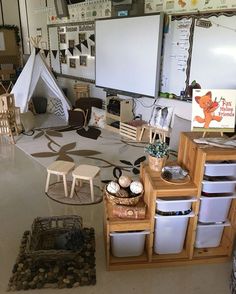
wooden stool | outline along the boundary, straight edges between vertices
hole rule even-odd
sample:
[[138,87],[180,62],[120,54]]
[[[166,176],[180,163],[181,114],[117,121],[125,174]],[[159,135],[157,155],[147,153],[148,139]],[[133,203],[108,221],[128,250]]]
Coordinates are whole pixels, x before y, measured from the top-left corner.
[[68,195],[68,191],[67,186],[66,177],[70,171],[74,169],[75,165],[75,163],[66,161],[55,161],[50,166],[49,165],[47,169],[48,175],[47,173],[47,178],[45,190],[46,194],[48,191],[50,180],[51,173],[57,175],[57,181],[59,181],[61,176],[63,177],[64,189],[65,193],[65,197],[69,196]]
[[95,166],[89,165],[79,165],[72,173],[73,178],[71,190],[70,198],[72,198],[74,193],[75,183],[76,185],[76,180],[80,180],[80,186],[82,186],[82,180],[86,180],[89,181],[90,185],[91,199],[93,203],[94,201],[94,194],[93,179],[97,176],[99,176],[100,170],[100,168]]

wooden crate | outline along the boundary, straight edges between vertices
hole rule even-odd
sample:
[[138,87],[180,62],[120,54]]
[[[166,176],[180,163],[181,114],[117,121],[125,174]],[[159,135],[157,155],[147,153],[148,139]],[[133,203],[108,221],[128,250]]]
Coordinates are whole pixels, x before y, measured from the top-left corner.
[[[128,138],[135,141],[139,141],[140,134],[141,132],[142,126],[134,126],[127,124],[129,123],[120,122],[120,135]],[[148,140],[148,134],[145,133],[143,137],[142,135],[142,141]]]
[[14,96],[15,95],[11,94],[5,93],[7,94],[0,95],[0,112],[3,112],[14,109],[15,105],[15,101]]
[[89,94],[90,90],[89,92],[90,88],[89,90],[89,84],[84,84],[78,83],[74,85],[74,90],[76,97],[76,99],[79,99],[83,97],[89,97],[90,93]]

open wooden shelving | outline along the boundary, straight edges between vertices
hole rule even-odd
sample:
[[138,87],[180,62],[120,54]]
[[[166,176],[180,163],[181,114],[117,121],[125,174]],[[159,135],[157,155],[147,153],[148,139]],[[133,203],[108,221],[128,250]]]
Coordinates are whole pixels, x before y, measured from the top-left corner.
[[[145,191],[144,196],[144,200],[147,206],[146,220],[129,220],[117,218],[113,218],[111,211],[111,205],[105,198],[105,212],[104,225],[105,241],[107,261],[107,270],[113,270],[131,269],[168,266],[205,263],[214,263],[227,261],[230,257],[232,253],[236,229],[236,199],[233,199],[228,216],[231,226],[225,227],[219,247],[211,248],[195,248],[195,243],[200,205],[200,199],[202,188],[202,182],[204,174],[204,166],[206,162],[225,161],[225,160],[236,161],[236,153],[235,149],[230,149],[214,147],[209,147],[203,148],[192,140],[201,137],[203,133],[182,133],[181,135],[177,162],[172,164],[177,164],[189,170],[190,180],[187,184],[176,185],[169,183],[163,180],[157,172],[153,172],[147,165],[142,165],[140,177],[144,184]],[[167,198],[171,196],[195,197],[197,201],[192,203],[192,211],[195,215],[189,219],[187,231],[183,249],[181,253],[177,254],[155,254],[153,249],[154,245],[155,220],[154,218],[156,211],[156,198],[160,197]],[[134,231],[136,230],[149,230],[150,234],[146,236],[145,249],[143,255],[136,257],[128,257],[120,258],[112,256],[110,246],[110,232],[115,231]]]

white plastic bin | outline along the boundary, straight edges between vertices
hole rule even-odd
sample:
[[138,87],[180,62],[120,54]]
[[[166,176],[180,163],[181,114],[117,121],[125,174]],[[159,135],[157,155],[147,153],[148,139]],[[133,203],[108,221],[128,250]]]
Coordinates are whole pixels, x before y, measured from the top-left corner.
[[236,175],[236,162],[224,163],[217,162],[215,163],[209,163],[209,162],[205,164],[205,169],[204,174],[208,176],[231,176],[235,177]]
[[194,216],[193,212],[189,213],[191,214],[185,215],[180,215],[166,216],[156,215],[154,241],[154,252],[157,254],[163,254],[180,253],[183,249],[186,234],[189,218]]
[[151,233],[148,231],[136,231],[134,232],[114,232],[110,233],[111,241],[111,249],[113,256],[117,257],[121,257],[138,256],[142,255],[144,250],[145,240],[146,235]]
[[224,228],[227,226],[231,226],[229,222],[224,222],[226,223],[206,224],[198,224],[197,229],[196,235],[195,246],[197,248],[203,248],[218,247],[220,244]]
[[206,193],[233,193],[235,192],[235,188],[236,180],[212,181],[204,181],[206,180],[202,181],[202,191]]
[[209,197],[201,196],[199,216],[198,220],[201,222],[207,223],[214,222],[225,222],[227,219],[228,214],[231,203],[233,198],[236,198],[236,195],[231,195],[233,196],[229,196]]
[[193,197],[169,197],[167,198],[158,198],[156,201],[156,209],[163,212],[186,211],[190,209],[191,209],[192,202],[198,201]]

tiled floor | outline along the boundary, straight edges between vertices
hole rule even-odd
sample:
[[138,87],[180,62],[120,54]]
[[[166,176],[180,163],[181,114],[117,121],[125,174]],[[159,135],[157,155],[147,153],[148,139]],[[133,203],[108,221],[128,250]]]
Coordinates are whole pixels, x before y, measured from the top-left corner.
[[57,203],[49,199],[45,195],[44,190],[46,178],[46,169],[39,164],[16,147],[12,145],[0,142],[0,224],[1,228],[0,233],[0,294],[5,293],[11,272],[18,250],[21,237],[24,231],[29,229],[35,217],[40,216],[44,216],[70,214],[78,214],[82,216],[84,221],[84,226],[94,226],[96,233],[96,246],[97,284],[94,286],[88,286],[71,289],[59,290],[54,289],[46,290],[31,290],[25,293],[39,294],[46,293],[79,293],[84,294],[88,293],[92,294],[107,293],[111,294],[122,293],[173,294],[229,294],[229,283],[230,279],[231,263],[198,265],[182,267],[173,267],[126,271],[107,272],[105,266],[105,259],[102,227],[103,217],[103,210],[102,203],[96,205],[80,206],[68,206]]

